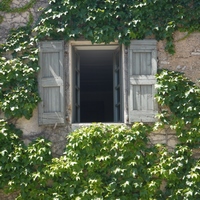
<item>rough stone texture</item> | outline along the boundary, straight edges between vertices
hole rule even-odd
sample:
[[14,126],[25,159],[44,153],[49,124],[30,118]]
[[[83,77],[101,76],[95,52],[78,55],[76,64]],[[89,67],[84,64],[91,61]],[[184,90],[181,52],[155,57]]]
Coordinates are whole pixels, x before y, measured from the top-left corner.
[[[20,27],[24,26],[28,23],[29,19],[29,15],[32,14],[34,19],[34,21],[33,26],[34,24],[40,15],[41,14],[41,10],[47,7],[48,3],[48,0],[38,0],[34,5],[33,7],[28,10],[24,12],[18,13],[8,13],[0,11],[0,16],[4,17],[3,18],[3,22],[1,23],[0,24],[0,43],[4,43],[11,29],[16,29]],[[11,8],[20,8],[27,4],[31,0],[13,0],[11,4]]]
[[13,200],[19,195],[17,194],[19,193],[15,192],[11,194],[5,194],[1,189],[0,191],[0,200]]
[[[29,120],[22,118],[17,120],[16,124],[18,128],[22,129],[24,136],[24,142],[27,144],[35,139],[40,136],[44,137],[52,142],[52,151],[54,156],[59,156],[63,151],[65,147],[66,143],[66,137],[74,128],[71,123],[72,106],[71,104],[70,81],[69,52],[69,45],[66,41],[65,48],[65,59],[64,63],[66,67],[65,73],[66,77],[65,83],[66,103],[66,125],[61,127],[57,126],[38,126],[38,112],[36,108],[33,113],[33,117]],[[191,79],[196,82],[200,77],[200,57],[199,53],[200,49],[200,33],[194,33],[185,38],[186,33],[177,32],[175,35],[175,44],[176,54],[172,55],[168,54],[164,49],[166,43],[163,41],[158,42],[158,68],[164,68],[177,71],[181,71],[185,73]],[[173,149],[177,143],[177,139],[172,131],[168,127],[167,129],[151,134],[150,137],[151,142],[154,144],[158,143],[167,145],[169,150]],[[128,93],[127,70],[125,68],[125,74],[124,78],[125,83],[124,90],[126,94]],[[124,62],[127,67],[127,53],[125,50]],[[126,109],[125,114],[127,113],[128,105],[126,103],[125,107]],[[125,102],[128,102],[126,98]]]
[[66,137],[70,131],[67,126],[65,127],[58,127],[54,129],[53,127],[46,127],[40,132],[31,132],[27,135],[24,134],[23,137],[23,139],[26,145],[33,141],[39,137],[43,137],[48,140],[52,142],[52,152],[54,157],[56,157],[60,156],[63,152],[66,145]]
[[24,0],[22,1],[18,0],[13,0],[11,6],[11,8],[20,8],[24,6],[31,1],[29,0]]
[[67,135],[70,131],[71,130],[69,125],[64,126],[60,127],[52,126],[39,126],[38,123],[38,117],[37,119],[38,114],[38,110],[36,108],[33,113],[33,117],[29,120],[24,119],[26,118],[22,118],[16,121],[16,126],[22,130],[23,132],[23,140],[26,145],[33,141],[37,138],[39,137],[43,137],[48,140],[52,142],[52,150],[53,156],[57,156],[61,155],[66,145],[66,137]]
[[[189,35],[185,32],[177,32],[174,34],[175,48],[176,52],[173,56],[165,51],[165,41],[159,41],[157,46],[158,50],[158,68],[164,68],[172,70],[184,72],[187,76],[197,83],[200,78],[200,33],[193,33]],[[65,85],[66,91],[66,122],[67,122],[65,127],[52,127],[38,126],[38,114],[37,109],[34,111],[33,116],[29,121],[23,118],[19,119],[16,123],[17,127],[21,128],[24,134],[24,142],[27,144],[39,136],[43,136],[48,139],[52,141],[53,145],[52,150],[55,156],[61,154],[64,148],[66,140],[66,135],[72,130],[70,122],[71,120],[72,105],[70,103],[71,96],[70,91],[70,84],[68,79],[66,78]],[[4,16],[4,21],[0,25],[0,43],[2,43],[8,35],[9,29],[15,28],[26,25],[28,21],[30,12],[31,12],[36,22],[41,12],[37,10],[40,8],[45,8],[48,4],[48,0],[39,0],[32,8],[25,12],[19,13],[7,13],[1,12],[0,15]],[[165,133],[155,133],[150,136],[152,143],[162,143],[167,144],[170,148],[174,147],[177,141],[175,136],[170,130],[166,130]],[[70,73],[68,65],[69,61],[69,47],[67,42],[65,48],[65,59],[66,71],[64,72],[68,78]],[[13,0],[11,7],[14,8],[19,8],[27,4],[31,0]],[[124,90],[127,95],[128,91],[127,86],[129,84],[124,80],[125,84]],[[127,51],[125,50],[124,62],[127,66]],[[128,106],[126,102],[125,108],[125,117],[127,114],[127,110]],[[127,73],[127,69],[125,69],[125,74],[124,79],[128,77]],[[126,94],[125,101],[128,102]]]
[[200,159],[200,148],[196,149],[194,149],[192,153],[193,153],[194,158],[199,159]]
[[178,142],[178,140],[175,134],[170,128],[166,128],[166,129],[154,132],[155,133],[151,133],[149,137],[151,144],[161,144],[165,145],[168,149],[169,151],[173,151],[173,150]]
[[[190,34],[183,32],[176,32],[174,35],[175,47],[176,53],[173,55],[168,54],[165,50],[165,41],[159,41],[157,46],[158,52],[158,68],[162,69],[164,68],[177,71],[183,72],[192,80],[197,83],[200,78],[200,33],[194,33]],[[57,126],[38,126],[38,112],[36,108],[33,113],[33,117],[29,120],[22,118],[16,121],[16,124],[18,128],[22,129],[23,133],[23,139],[26,145],[41,135],[52,142],[52,151],[54,156],[58,156],[62,154],[66,144],[66,136],[72,131],[71,118],[70,118],[72,111],[70,88],[69,79],[66,78],[65,84],[66,100],[66,125],[61,127]],[[35,23],[38,18],[41,12],[37,10],[40,8],[45,8],[48,4],[48,0],[39,0],[34,6],[34,7],[25,12],[21,13],[10,13],[0,12],[0,15],[4,17],[3,21],[0,25],[0,43],[3,43],[7,37],[10,29],[17,28],[26,25],[29,19],[29,15],[31,12],[34,17]],[[150,140],[152,144],[166,144],[170,152],[174,148],[178,141],[174,133],[168,128],[164,130],[158,131],[155,133],[150,134]],[[65,45],[65,61],[66,69],[65,73],[66,77],[70,77],[69,60],[69,47],[67,42]],[[31,0],[14,0],[12,3],[12,8],[21,7]],[[0,200],[12,200],[17,194],[9,195],[2,195],[2,192],[0,190]],[[128,79],[124,80],[125,84],[124,89],[125,93],[128,94]],[[127,67],[127,50],[125,50],[124,62]],[[194,151],[193,153],[195,157],[199,158],[200,156],[199,151]],[[125,106],[126,110],[124,113],[126,121],[127,115],[128,106],[127,102]],[[127,69],[126,67],[124,79],[128,77]],[[128,102],[126,94],[125,101]]]
[[185,32],[177,32],[174,34],[175,48],[176,53],[173,55],[171,55],[165,52],[165,42],[162,41],[158,42],[158,67],[161,68],[165,68],[171,70],[183,72],[194,82],[198,83],[198,80],[200,80],[200,34],[199,32],[193,33],[189,35]]

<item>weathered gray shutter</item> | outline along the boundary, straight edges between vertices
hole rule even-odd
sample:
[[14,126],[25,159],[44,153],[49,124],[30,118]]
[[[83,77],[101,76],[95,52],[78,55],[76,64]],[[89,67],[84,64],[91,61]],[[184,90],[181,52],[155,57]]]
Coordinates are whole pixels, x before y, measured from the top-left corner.
[[157,71],[157,49],[155,40],[133,40],[130,45],[129,52],[129,74],[130,82],[129,105],[129,122],[151,122],[155,121],[155,115],[157,112],[157,107],[156,103],[154,99],[155,91],[155,84],[156,82],[155,75]]
[[39,43],[39,55],[40,63],[39,61],[40,66],[39,81],[39,92],[42,99],[39,105],[39,124],[42,125],[48,124],[51,125],[60,124],[64,124],[65,120],[65,116],[64,95],[64,68],[63,64],[64,52],[64,41],[53,41],[49,42],[49,41]]

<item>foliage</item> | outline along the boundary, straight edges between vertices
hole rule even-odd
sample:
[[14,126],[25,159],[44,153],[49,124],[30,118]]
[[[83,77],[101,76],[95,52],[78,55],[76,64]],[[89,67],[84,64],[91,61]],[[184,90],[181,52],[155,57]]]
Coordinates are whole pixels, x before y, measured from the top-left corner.
[[[13,0],[1,0],[0,5],[0,11],[3,13],[22,13],[28,11],[29,11],[29,9],[38,1],[36,0],[31,0],[27,3],[24,5],[20,7],[12,7]],[[3,21],[4,17],[0,15],[0,25]],[[29,13],[29,17],[31,17],[31,13]],[[33,22],[32,20],[31,22]]]
[[23,142],[19,140],[19,137],[21,137],[22,133],[20,130],[16,130],[13,125],[8,125],[5,121],[1,120],[0,123],[0,179],[1,177],[0,186],[1,188],[7,184],[9,184],[7,183],[13,179],[10,178],[20,174],[19,172],[20,165],[21,160],[22,156],[24,153],[24,146]]
[[174,1],[168,0],[163,1],[155,0],[145,0],[141,1],[137,0],[133,1],[129,0],[109,0],[97,1],[87,0],[83,1],[79,0],[75,1],[65,0],[50,0],[50,6],[43,15],[39,24],[34,30],[43,37],[64,38],[65,40],[76,39],[82,37],[95,43],[108,43],[117,40],[121,43],[128,45],[131,39],[142,39],[148,36],[154,36],[158,40],[167,40],[166,49],[172,53],[174,52],[173,41],[173,33],[177,30],[185,30],[189,32],[198,31],[200,30],[199,22],[200,18],[200,4],[198,0],[193,1],[189,0]]
[[19,12],[23,12],[27,10],[32,7],[35,2],[36,4],[36,0],[32,0],[27,3],[23,6],[18,8],[19,7],[15,8],[12,8],[11,4],[13,3],[13,0],[2,0],[0,3],[0,11],[5,12],[12,12],[10,13]]
[[41,172],[37,173],[37,177],[38,187],[35,187],[35,183],[30,182],[27,189],[23,189],[23,194],[19,199],[89,199],[152,199],[160,195],[159,187],[160,181],[151,175],[148,170],[157,159],[156,148],[149,146],[147,136],[151,128],[142,124],[136,124],[130,129],[124,126],[111,126],[100,124],[95,124],[91,126],[82,128],[70,134],[69,139],[64,155],[59,158],[54,158],[51,163],[44,168]]
[[[39,21],[32,31],[33,16],[31,14],[27,26],[11,31],[6,43],[0,46],[0,108],[5,114],[8,119],[0,121],[0,187],[8,192],[17,190],[21,192],[18,199],[126,199],[200,199],[200,193],[200,165],[199,160],[193,158],[193,150],[199,149],[200,123],[200,89],[179,73],[164,70],[157,75],[157,94],[156,98],[162,109],[158,116],[159,122],[154,125],[154,129],[168,126],[177,133],[180,142],[171,153],[167,148],[161,145],[152,146],[147,138],[151,128],[142,124],[136,124],[130,129],[123,126],[106,126],[102,124],[98,124],[80,129],[71,134],[64,155],[59,158],[51,159],[50,143],[40,138],[27,146],[22,142],[21,130],[16,129],[13,125],[8,123],[9,119],[23,117],[30,118],[33,111],[40,99],[37,90],[38,56],[37,41],[48,39],[76,39],[82,37],[97,43],[108,43],[117,39],[121,43],[128,45],[131,39],[140,39],[154,35],[157,40],[167,39],[166,50],[173,54],[173,33],[177,30],[188,31],[188,35],[194,31],[199,31],[200,4],[198,0],[167,1],[151,0],[136,1],[126,0],[84,0],[71,1],[67,0],[51,0],[48,7],[44,12]],[[24,6],[18,9],[11,9],[11,0],[1,0],[0,5],[0,11],[9,12],[25,12],[37,1],[32,0]],[[159,190],[162,182],[166,184],[163,191]],[[4,18],[0,16],[0,23]]]
[[185,145],[180,144],[176,147],[174,151],[170,153],[165,147],[159,146],[159,152],[158,157],[159,159],[156,165],[150,169],[152,175],[154,175],[165,183],[166,185],[163,192],[163,199],[172,200],[176,200],[180,199],[189,200],[199,199],[200,195],[199,184],[200,186],[199,171],[199,160],[195,160],[192,156],[192,149]]
[[[22,27],[16,30],[12,30],[5,44],[0,47],[0,79],[0,109],[5,113],[7,118],[20,117],[25,116],[28,120],[31,116],[32,111],[40,100],[37,90],[37,86],[36,75],[39,69],[38,60],[37,41],[47,39],[63,39],[67,40],[72,39],[76,39],[82,37],[96,43],[108,43],[117,39],[121,43],[128,45],[131,39],[140,39],[154,35],[157,40],[165,39],[168,41],[166,47],[169,52],[173,53],[173,32],[177,30],[187,30],[189,33],[193,31],[199,30],[200,3],[196,1],[184,0],[171,2],[171,0],[163,1],[152,1],[142,0],[144,1],[115,0],[93,1],[89,0],[83,1],[55,0],[51,0],[48,7],[41,16],[35,28],[30,26],[33,21],[33,17],[30,12],[29,21],[26,27]],[[18,9],[12,8],[11,4],[12,0],[7,1],[3,0],[0,3],[0,8],[5,12],[23,12],[31,7],[37,0],[32,0],[28,3]]]
[[160,120],[154,127],[165,127],[166,125],[176,132],[179,142],[173,152],[170,153],[166,148],[160,147],[158,164],[151,169],[151,173],[155,175],[159,178],[166,181],[166,185],[164,195],[164,199],[191,199],[191,200],[200,198],[200,189],[199,191],[200,181],[199,177],[200,169],[200,165],[198,157],[195,159],[193,155],[194,150],[199,151],[200,143],[199,139],[200,135],[200,88],[198,87],[182,74],[178,72],[163,70],[157,75],[157,93],[156,98],[159,104],[165,107],[167,109],[162,109],[158,116]]
[[28,147],[25,146],[21,138],[22,134],[21,130],[15,128],[14,125],[8,123],[3,120],[0,120],[0,188],[4,188],[7,192],[16,191],[20,190],[23,195],[24,190],[28,190],[32,189],[28,186],[31,184],[32,188],[34,185],[35,189],[38,185],[38,182],[36,182],[36,178],[38,173],[43,169],[44,165],[50,162],[51,158],[50,143],[43,139],[39,138],[34,142],[29,144]]
[[141,124],[135,124],[130,130],[124,126],[110,126],[101,124],[97,124],[89,127],[85,127],[70,134],[68,143],[64,155],[59,159],[54,159],[52,165],[44,171],[49,174],[54,183],[53,187],[50,191],[60,199],[132,199],[149,199],[153,196],[158,195],[157,187],[159,184],[148,172],[148,171],[156,157],[155,149],[147,146],[148,142],[147,135],[151,129],[148,127]]
[[171,71],[163,70],[157,77],[157,94],[156,98],[159,104],[165,105],[169,108],[168,110],[164,109],[162,111],[159,115],[162,123],[170,125],[170,127],[176,131],[177,135],[182,143],[186,143],[188,145],[193,148],[195,147],[199,147],[200,143],[200,101],[200,88],[193,83],[181,73]]
[[40,100],[37,90],[37,73],[39,69],[38,62],[38,50],[34,46],[28,35],[24,29],[22,29],[19,31],[13,32],[6,44],[2,45],[2,51],[8,52],[6,56],[10,54],[11,58],[0,57],[0,100],[0,110],[2,110],[7,118],[18,117],[18,118],[23,116],[28,119],[32,116],[33,109],[37,106],[37,104]]
[[[10,191],[17,190],[21,191],[18,199],[75,199],[153,199],[157,200],[162,199],[170,200],[179,199],[191,200],[200,198],[200,181],[199,177],[200,173],[200,166],[199,159],[193,157],[193,151],[199,147],[199,103],[200,91],[198,87],[192,83],[180,73],[163,70],[157,76],[157,100],[163,106],[167,105],[169,109],[162,112],[158,116],[160,120],[153,126],[149,126],[138,123],[134,124],[132,128],[124,126],[119,126],[100,124],[95,124],[89,127],[84,127],[75,131],[68,136],[68,142],[63,156],[51,159],[49,152],[50,144],[42,139],[37,140],[36,142],[25,147],[20,138],[20,131],[4,121],[1,121],[0,160],[1,165],[0,169],[1,187]],[[160,144],[156,145],[151,145],[148,137],[151,131],[166,125],[175,131],[180,139],[174,150],[170,151],[164,146]],[[187,108],[193,107],[192,111]],[[185,87],[182,86],[184,82]]]

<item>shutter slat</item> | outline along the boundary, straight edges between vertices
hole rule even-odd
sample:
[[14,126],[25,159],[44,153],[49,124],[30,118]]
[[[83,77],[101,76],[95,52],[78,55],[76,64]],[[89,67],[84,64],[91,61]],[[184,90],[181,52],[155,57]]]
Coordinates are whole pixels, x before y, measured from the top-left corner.
[[131,95],[134,100],[135,98],[135,101],[132,101],[133,105],[133,109],[136,110],[140,110],[140,104],[141,106],[140,101],[140,86],[135,85],[137,86],[132,86],[132,95]]
[[152,122],[156,121],[151,119],[155,119],[155,111],[149,111],[151,110],[145,111],[147,110],[143,111],[136,111],[138,110],[134,111],[135,112],[131,111],[129,114],[129,121],[132,122]]
[[64,41],[52,41],[50,42],[42,42],[39,44],[40,56],[39,54],[40,61],[40,65],[41,69],[39,75],[39,89],[40,95],[42,99],[41,103],[39,105],[39,125],[46,125],[65,124],[65,117],[64,94],[64,68],[63,64],[64,54]]
[[157,107],[154,98],[155,92],[155,88],[154,86],[156,82],[155,75],[157,71],[157,67],[156,42],[155,40],[135,40],[131,42],[129,50],[129,70],[130,84],[129,107],[129,121],[130,123],[138,121],[151,122],[155,121],[155,115],[157,112]]
[[60,77],[56,77],[54,78],[43,78],[41,81],[42,87],[48,87],[59,86],[63,86],[63,81]]
[[141,74],[140,71],[140,55],[137,53],[135,53],[135,55],[134,53],[132,57],[135,58],[133,60],[133,62],[132,73],[133,71],[132,75],[140,75]]
[[152,90],[152,86],[148,86],[144,85],[146,86],[141,86],[141,110],[153,110],[153,101]]
[[130,83],[133,85],[152,85],[156,83],[156,81],[155,76],[147,76],[143,75],[145,76],[131,76],[130,79]]

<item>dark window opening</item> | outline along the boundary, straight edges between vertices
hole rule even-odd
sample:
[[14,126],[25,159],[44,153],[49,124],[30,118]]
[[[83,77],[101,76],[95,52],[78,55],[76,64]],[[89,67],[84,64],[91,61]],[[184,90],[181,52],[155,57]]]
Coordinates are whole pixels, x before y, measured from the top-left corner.
[[114,122],[113,99],[113,58],[114,50],[79,50],[78,53],[80,57],[80,122]]

